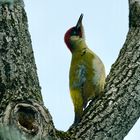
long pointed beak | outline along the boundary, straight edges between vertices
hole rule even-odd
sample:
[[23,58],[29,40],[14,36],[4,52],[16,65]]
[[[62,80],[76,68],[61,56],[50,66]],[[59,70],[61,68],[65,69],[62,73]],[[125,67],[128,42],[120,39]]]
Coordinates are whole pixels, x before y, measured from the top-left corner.
[[75,27],[78,29],[80,28],[82,24],[83,14],[81,14],[77,23]]

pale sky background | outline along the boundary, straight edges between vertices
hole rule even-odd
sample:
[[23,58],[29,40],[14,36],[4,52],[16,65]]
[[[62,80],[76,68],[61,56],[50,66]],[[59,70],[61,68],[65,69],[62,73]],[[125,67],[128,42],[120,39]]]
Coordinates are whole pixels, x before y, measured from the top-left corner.
[[[53,118],[54,123],[57,129],[66,131],[73,122],[74,115],[73,106],[69,93],[69,79],[68,81],[69,74],[69,70],[71,58],[71,54],[64,43],[64,35],[67,30],[71,27],[75,25],[81,13],[85,14],[84,15],[83,22],[86,37],[86,41],[90,49],[92,49],[102,60],[106,68],[106,73],[108,74],[111,66],[115,61],[122,46],[126,38],[126,35],[128,31],[128,0],[72,0],[68,1],[64,0],[24,0],[25,4],[25,8],[27,13],[29,26],[29,30],[31,35],[33,48],[36,62],[38,70],[39,81],[42,88],[43,99]],[[126,140],[140,140],[140,121],[136,123],[136,124],[125,139]]]

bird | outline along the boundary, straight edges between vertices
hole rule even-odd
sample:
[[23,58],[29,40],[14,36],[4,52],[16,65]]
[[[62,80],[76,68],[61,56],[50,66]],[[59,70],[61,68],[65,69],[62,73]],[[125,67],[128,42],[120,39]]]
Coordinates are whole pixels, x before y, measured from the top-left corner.
[[69,84],[70,94],[73,102],[75,115],[74,122],[74,124],[78,124],[81,119],[84,111],[88,105],[89,101],[94,100],[94,99],[103,95],[103,93],[105,82],[105,67],[103,63],[99,57],[92,51],[88,48],[85,38],[84,28],[82,23],[83,15],[84,14],[81,14],[76,25],[77,26],[72,27],[68,30],[67,31],[64,36],[64,41],[67,47],[70,51],[72,55],[69,74]]

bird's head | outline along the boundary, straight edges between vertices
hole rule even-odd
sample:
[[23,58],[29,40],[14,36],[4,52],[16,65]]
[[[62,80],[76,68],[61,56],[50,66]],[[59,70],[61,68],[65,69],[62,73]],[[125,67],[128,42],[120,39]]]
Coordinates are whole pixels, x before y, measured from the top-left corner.
[[83,14],[81,14],[77,23],[76,26],[75,26],[71,28],[65,33],[64,40],[67,46],[71,52],[73,51],[74,47],[73,43],[80,39],[81,38],[85,39],[84,38],[84,30],[82,24]]

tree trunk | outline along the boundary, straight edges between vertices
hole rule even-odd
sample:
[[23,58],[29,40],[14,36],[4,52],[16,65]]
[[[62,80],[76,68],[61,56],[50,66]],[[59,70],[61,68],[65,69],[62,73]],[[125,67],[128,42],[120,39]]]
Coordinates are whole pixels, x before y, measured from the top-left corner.
[[43,105],[42,97],[38,79],[36,69],[31,42],[30,35],[28,31],[27,18],[26,14],[24,10],[23,1],[21,0],[16,0],[11,10],[8,4],[1,4],[0,7],[0,125],[1,139],[7,140],[8,138],[11,140],[19,140],[25,138],[20,138],[20,131],[23,136],[30,140],[37,138],[38,139],[43,136],[47,138],[49,135],[53,134],[54,127],[52,122],[51,117],[48,112]]
[[56,130],[53,124],[50,114],[43,104],[39,83],[37,76],[36,68],[28,28],[26,14],[21,0],[15,0],[14,7],[12,10],[5,4],[0,5],[0,76],[0,129],[0,139],[5,140],[37,140],[87,140],[122,140],[124,138],[140,116],[140,0],[129,0],[129,7],[130,11],[129,16],[129,31],[124,45],[120,52],[119,56],[115,63],[112,66],[110,73],[107,77],[106,84],[104,92],[104,96],[91,102],[85,111],[81,122],[74,126],[73,126],[66,132]]

